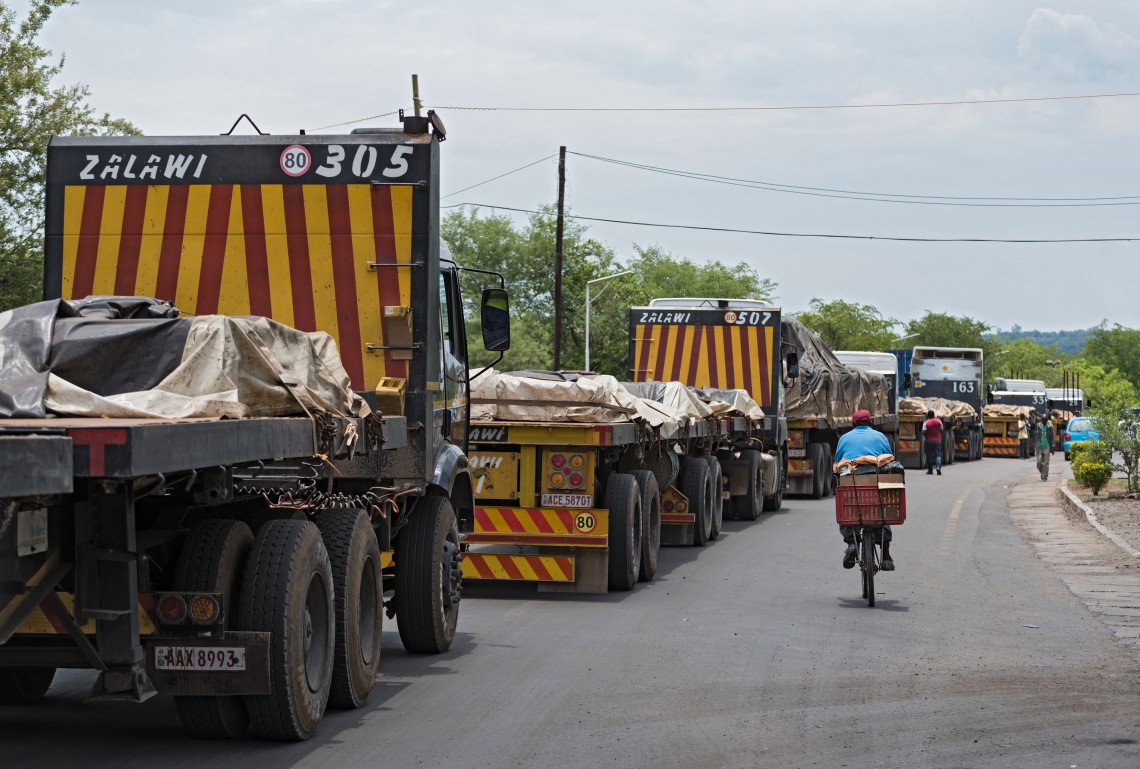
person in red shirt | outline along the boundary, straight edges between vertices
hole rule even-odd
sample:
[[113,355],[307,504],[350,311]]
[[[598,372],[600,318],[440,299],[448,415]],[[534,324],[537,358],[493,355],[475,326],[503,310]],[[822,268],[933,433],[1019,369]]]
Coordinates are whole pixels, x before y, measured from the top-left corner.
[[943,428],[941,420],[935,418],[934,410],[927,410],[927,418],[923,424],[922,431],[924,438],[924,445],[927,467],[927,474],[931,474],[936,471],[938,475],[942,475],[942,452]]

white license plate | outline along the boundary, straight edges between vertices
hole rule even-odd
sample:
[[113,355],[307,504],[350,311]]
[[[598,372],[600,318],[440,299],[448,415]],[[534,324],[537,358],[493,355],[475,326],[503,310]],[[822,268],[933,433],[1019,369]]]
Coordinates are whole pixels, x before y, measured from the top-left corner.
[[801,448],[797,449],[793,448],[788,450],[788,456],[791,458],[801,458],[806,456],[806,450]]
[[181,671],[204,671],[219,672],[242,671],[246,670],[246,649],[242,647],[165,646],[157,646],[155,650],[155,668],[160,670]]
[[592,494],[545,493],[541,496],[541,507],[569,508],[589,508],[593,506],[593,499]]

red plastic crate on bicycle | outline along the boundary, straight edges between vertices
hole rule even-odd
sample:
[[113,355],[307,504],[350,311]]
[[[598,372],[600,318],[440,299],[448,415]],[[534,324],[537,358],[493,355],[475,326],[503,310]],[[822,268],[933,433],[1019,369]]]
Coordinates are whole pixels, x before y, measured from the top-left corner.
[[889,524],[893,526],[904,523],[906,518],[906,497],[903,476],[898,473],[864,473],[839,476],[839,483],[835,491],[836,521],[840,526]]

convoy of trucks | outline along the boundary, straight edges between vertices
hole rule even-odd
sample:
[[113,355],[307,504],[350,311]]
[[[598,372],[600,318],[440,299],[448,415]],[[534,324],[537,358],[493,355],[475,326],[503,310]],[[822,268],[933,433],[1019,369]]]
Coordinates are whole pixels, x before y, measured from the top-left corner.
[[[782,507],[785,495],[829,496],[836,443],[864,407],[907,466],[921,466],[920,411],[943,398],[947,461],[982,456],[982,350],[916,346],[905,377],[894,353],[831,351],[801,323],[762,301],[666,297],[629,310],[629,382],[586,373],[470,371],[460,272],[439,237],[439,146],[446,132],[431,112],[392,129],[364,129],[338,136],[104,137],[56,138],[48,150],[45,302],[5,313],[5,344],[23,357],[0,373],[0,466],[26,469],[0,475],[0,702],[30,702],[44,695],[60,667],[98,670],[93,698],[142,702],[157,693],[172,694],[185,729],[200,737],[231,738],[250,728],[261,737],[296,741],[313,736],[327,707],[359,708],[376,684],[384,615],[394,619],[409,652],[443,653],[455,639],[463,581],[532,582],[545,591],[602,593],[654,579],[662,545],[702,546],[718,537],[724,516],[750,521]],[[484,289],[479,306],[484,348],[500,353],[510,346],[508,299],[502,275],[488,273],[499,287]],[[1052,393],[1000,380],[992,399],[1035,397],[1053,409]],[[906,384],[918,401],[899,399]]]

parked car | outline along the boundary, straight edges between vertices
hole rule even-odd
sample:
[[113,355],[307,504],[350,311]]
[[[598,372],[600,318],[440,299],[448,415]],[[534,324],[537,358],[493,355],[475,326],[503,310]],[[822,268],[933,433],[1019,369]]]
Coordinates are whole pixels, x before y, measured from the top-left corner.
[[1068,422],[1065,429],[1063,444],[1064,458],[1069,461],[1071,445],[1091,441],[1099,441],[1101,437],[1099,432],[1094,429],[1090,417],[1073,417]]

